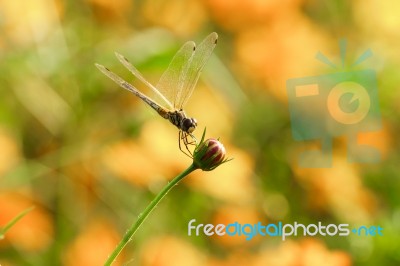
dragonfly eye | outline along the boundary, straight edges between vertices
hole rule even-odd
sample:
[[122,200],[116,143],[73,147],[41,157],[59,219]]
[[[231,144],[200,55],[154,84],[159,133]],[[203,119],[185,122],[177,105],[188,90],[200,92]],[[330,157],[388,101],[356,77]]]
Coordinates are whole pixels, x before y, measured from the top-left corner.
[[191,133],[196,129],[197,125],[197,121],[193,118],[185,118],[182,123],[182,130],[188,133]]

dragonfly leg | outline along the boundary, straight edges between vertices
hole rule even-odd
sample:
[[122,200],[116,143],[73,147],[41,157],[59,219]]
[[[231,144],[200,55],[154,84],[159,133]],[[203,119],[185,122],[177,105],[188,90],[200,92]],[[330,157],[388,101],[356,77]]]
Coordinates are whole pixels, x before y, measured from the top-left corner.
[[[193,134],[189,133],[190,134],[186,134],[185,140],[184,138],[185,144],[186,146],[191,145],[192,145],[196,146],[197,144],[197,140]],[[191,141],[188,141],[188,138],[186,137],[190,136],[192,138]]]
[[[181,131],[179,131],[179,141],[178,139],[179,145],[179,149],[186,155],[191,158],[193,158],[193,156],[192,152],[189,148],[189,145],[196,145],[197,141],[194,135]],[[186,149],[186,152],[182,147],[181,142],[182,142]],[[188,137],[189,135],[192,139],[193,140],[188,141]]]

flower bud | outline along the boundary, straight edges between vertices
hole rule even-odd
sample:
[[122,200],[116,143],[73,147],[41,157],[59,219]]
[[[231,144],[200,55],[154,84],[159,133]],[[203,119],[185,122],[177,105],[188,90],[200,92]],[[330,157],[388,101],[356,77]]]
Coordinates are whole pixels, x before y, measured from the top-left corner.
[[226,161],[225,159],[226,151],[222,143],[215,139],[211,138],[204,141],[199,144],[196,148],[193,155],[194,163],[196,166],[204,171],[210,171],[214,169]]

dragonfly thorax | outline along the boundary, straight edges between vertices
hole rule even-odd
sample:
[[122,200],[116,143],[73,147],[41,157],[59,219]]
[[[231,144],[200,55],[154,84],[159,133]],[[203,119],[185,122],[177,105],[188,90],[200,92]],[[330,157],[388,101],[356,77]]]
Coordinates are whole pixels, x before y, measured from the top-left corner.
[[196,128],[197,126],[197,122],[194,118],[190,118],[186,117],[186,115],[183,110],[178,110],[180,111],[171,112],[168,117],[169,121],[177,127],[184,132],[191,134]]

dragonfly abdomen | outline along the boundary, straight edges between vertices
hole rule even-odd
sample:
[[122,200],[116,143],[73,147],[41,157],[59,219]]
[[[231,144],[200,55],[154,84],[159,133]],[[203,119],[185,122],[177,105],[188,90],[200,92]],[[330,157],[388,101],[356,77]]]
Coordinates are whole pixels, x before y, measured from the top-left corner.
[[[139,91],[135,89],[132,89],[132,86],[127,82],[123,80],[122,79],[119,83],[121,87],[128,90],[134,94],[146,103],[153,109],[161,116],[166,119],[169,119],[169,111],[168,111],[152,100]],[[109,73],[113,73],[106,68],[105,68]]]

